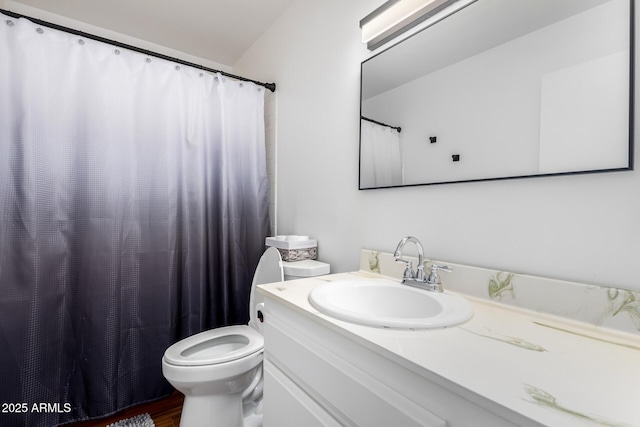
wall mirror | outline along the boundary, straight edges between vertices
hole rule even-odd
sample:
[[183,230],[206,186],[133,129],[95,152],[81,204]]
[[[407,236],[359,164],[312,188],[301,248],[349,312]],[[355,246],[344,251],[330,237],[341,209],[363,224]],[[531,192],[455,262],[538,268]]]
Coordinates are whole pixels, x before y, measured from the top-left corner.
[[633,0],[477,0],[457,12],[361,63],[360,189],[448,183],[578,173],[631,170],[633,149]]

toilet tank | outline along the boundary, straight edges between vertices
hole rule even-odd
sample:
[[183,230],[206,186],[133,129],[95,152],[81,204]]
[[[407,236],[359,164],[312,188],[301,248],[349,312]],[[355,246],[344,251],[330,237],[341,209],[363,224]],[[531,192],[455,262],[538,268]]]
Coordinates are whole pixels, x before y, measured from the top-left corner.
[[325,263],[314,260],[304,260],[300,261],[282,261],[284,276],[284,280],[293,280],[314,277],[330,274],[330,264]]

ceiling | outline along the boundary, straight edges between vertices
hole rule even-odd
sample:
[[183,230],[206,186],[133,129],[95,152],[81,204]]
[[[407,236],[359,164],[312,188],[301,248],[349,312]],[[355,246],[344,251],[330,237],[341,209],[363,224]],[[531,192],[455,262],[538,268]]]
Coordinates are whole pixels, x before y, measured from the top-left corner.
[[108,0],[13,0],[13,2],[22,4],[150,42],[231,67],[240,57],[275,21],[294,0]]

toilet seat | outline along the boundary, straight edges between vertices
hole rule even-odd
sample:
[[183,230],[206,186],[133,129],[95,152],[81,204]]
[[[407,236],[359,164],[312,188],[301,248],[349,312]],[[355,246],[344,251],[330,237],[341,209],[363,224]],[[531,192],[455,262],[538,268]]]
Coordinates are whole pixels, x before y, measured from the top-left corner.
[[253,328],[245,325],[229,326],[206,331],[193,335],[175,343],[165,351],[164,358],[167,363],[180,366],[202,366],[219,364],[236,360],[249,356],[257,352],[262,351],[264,342],[262,335]]

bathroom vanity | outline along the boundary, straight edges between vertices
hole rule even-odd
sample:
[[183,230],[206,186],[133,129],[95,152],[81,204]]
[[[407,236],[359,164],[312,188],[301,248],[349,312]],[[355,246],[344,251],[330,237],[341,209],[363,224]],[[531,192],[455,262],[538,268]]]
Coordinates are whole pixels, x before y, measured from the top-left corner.
[[[408,330],[370,327],[339,320],[321,313],[308,302],[310,291],[328,281],[349,280],[375,281],[383,278],[377,252],[374,263],[362,263],[360,272],[337,274],[316,278],[262,285],[259,290],[265,296],[265,378],[264,427],[309,426],[543,426],[640,426],[640,368],[640,337],[636,334],[618,331],[518,307],[465,293],[460,293],[472,304],[474,315],[469,321],[447,328]],[[467,280],[471,275],[461,267],[461,274],[450,276],[454,280]],[[455,287],[445,282],[445,292]]]

